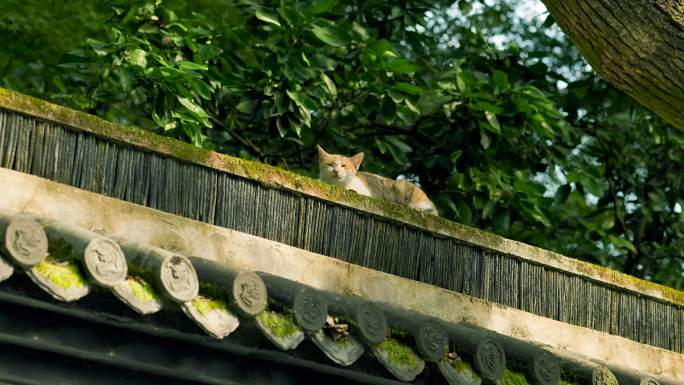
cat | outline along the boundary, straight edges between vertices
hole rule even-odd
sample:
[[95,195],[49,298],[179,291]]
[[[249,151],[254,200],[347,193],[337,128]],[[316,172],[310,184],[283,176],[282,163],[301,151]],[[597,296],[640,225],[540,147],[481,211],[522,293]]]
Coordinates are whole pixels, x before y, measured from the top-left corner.
[[374,174],[358,171],[364,157],[364,153],[359,153],[351,157],[327,153],[323,148],[317,145],[319,161],[319,179],[324,182],[336,185],[363,195],[396,202],[433,215],[439,215],[435,206],[421,189],[414,184],[405,180],[394,180]]

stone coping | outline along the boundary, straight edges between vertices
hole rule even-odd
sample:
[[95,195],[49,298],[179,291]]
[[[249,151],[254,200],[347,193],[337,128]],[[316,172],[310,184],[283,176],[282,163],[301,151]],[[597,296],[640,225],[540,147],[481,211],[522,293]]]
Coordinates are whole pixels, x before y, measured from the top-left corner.
[[109,122],[92,115],[56,105],[36,98],[5,89],[0,88],[0,108],[24,114],[65,126],[138,149],[155,153],[255,181],[266,187],[283,189],[310,196],[353,209],[379,216],[442,236],[451,237],[472,245],[510,255],[516,258],[573,274],[614,287],[644,295],[684,307],[684,292],[644,280],[603,267],[567,257],[560,254],[512,240],[438,217],[424,214],[404,206],[367,197],[303,176],[275,167],[198,148],[186,143],[143,130]]
[[415,281],[380,272],[255,236],[173,215],[18,172],[0,168],[0,179],[7,188],[0,190],[0,211],[10,213],[26,213],[66,222],[92,231],[164,248],[185,255],[194,255],[216,261],[231,268],[265,272],[330,292],[358,296],[373,301],[384,302],[454,323],[464,321],[521,340],[544,346],[554,352],[565,353],[671,378],[680,381],[684,380],[684,354],[646,345],[621,337],[561,322]]

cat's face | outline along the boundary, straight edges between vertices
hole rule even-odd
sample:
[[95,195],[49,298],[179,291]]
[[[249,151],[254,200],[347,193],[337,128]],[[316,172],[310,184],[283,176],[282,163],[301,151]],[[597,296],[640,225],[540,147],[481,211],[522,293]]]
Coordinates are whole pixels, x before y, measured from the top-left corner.
[[347,157],[342,155],[330,154],[326,152],[319,146],[317,146],[319,158],[319,179],[329,183],[338,184],[343,184],[349,181],[355,177],[358,170],[363,159],[364,153],[359,153],[351,157]]

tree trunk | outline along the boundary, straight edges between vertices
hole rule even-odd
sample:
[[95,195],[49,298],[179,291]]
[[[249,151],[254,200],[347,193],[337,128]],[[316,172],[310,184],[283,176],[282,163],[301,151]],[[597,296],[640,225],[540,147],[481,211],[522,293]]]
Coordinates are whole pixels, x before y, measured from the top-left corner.
[[561,28],[578,47],[581,53],[600,76],[676,127],[684,130],[684,4],[679,0],[542,0]]

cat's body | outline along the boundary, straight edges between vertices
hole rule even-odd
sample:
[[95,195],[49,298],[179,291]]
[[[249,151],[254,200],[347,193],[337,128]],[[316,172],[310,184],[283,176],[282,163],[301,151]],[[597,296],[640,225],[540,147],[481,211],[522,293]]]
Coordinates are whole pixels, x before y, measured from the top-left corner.
[[359,172],[358,169],[363,159],[363,152],[350,157],[327,153],[318,145],[319,161],[319,179],[325,182],[330,183],[361,194],[407,205],[415,209],[437,215],[439,215],[434,205],[423,191],[417,186],[405,180],[394,180],[367,172]]

